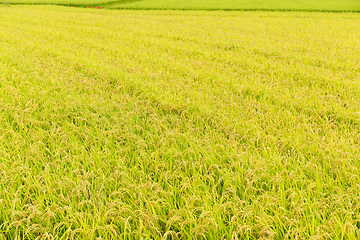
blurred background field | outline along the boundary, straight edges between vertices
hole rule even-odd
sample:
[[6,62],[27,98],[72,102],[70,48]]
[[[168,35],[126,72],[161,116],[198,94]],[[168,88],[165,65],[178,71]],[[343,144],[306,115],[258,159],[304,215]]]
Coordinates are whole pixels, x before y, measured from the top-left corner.
[[360,2],[357,0],[344,0],[340,1],[336,0],[300,0],[296,1],[286,0],[118,0],[120,1],[112,0],[7,0],[3,3],[44,4],[54,4],[80,6],[98,5],[105,7],[123,9],[164,9],[203,10],[294,10],[317,11],[360,11]]
[[296,1],[284,0],[216,0],[143,0],[118,6],[118,8],[152,9],[217,9],[238,10],[242,9],[257,10],[307,10],[330,11],[360,11],[360,2],[357,0],[345,0],[341,1],[335,0],[300,0]]
[[5,0],[1,2],[0,3],[0,4],[5,5],[10,5],[8,4],[15,5],[13,4],[22,5],[55,5],[70,6],[79,7],[98,6],[105,7],[109,6],[122,4],[127,3],[131,3],[138,0],[121,0],[117,1],[111,0]]

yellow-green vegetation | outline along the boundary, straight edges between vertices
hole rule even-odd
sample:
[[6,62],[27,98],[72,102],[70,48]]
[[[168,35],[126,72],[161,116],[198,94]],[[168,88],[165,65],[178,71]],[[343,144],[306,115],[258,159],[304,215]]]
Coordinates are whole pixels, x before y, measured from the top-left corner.
[[351,13],[154,11],[118,11],[83,9],[48,6],[11,6],[0,11],[0,239],[259,239],[358,239],[360,226],[359,146],[360,104],[360,15]]
[[308,11],[347,11],[360,12],[360,4],[359,0],[295,0],[297,1],[291,0],[2,0],[6,3],[19,4],[46,4],[65,5],[80,6],[99,5],[110,8],[127,9],[177,9],[188,10],[190,9],[197,10],[265,10]]
[[82,7],[97,6],[106,7],[110,7],[119,6],[119,4],[132,3],[139,0],[4,0],[2,1],[0,0],[0,4],[7,5],[58,5],[65,6]]
[[119,5],[115,4],[111,7],[121,8],[142,9],[215,9],[238,10],[300,10],[323,11],[360,11],[360,4],[359,0],[295,0],[297,1],[291,0],[141,0]]

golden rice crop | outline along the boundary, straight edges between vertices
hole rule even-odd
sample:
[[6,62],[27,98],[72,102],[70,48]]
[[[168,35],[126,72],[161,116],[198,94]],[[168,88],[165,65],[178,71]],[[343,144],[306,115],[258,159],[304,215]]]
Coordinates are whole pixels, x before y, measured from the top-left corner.
[[11,6],[0,11],[0,239],[260,239],[359,239],[359,197],[360,53],[360,16],[352,13],[249,12],[153,11],[116,11],[43,6]]
[[[182,9],[187,10],[191,9],[214,10],[214,9],[221,10],[283,10],[290,11],[294,10],[319,11],[335,11],[339,12],[344,11],[360,11],[360,5],[358,0],[315,0],[317,1],[309,0],[299,0],[295,1],[285,0],[268,0],[264,1],[248,0],[193,0],[189,1],[179,0],[136,0],[122,4],[114,4],[110,7],[128,9]],[[42,1],[40,0],[16,0],[19,1],[27,1],[25,2]],[[46,0],[51,1],[55,0]]]

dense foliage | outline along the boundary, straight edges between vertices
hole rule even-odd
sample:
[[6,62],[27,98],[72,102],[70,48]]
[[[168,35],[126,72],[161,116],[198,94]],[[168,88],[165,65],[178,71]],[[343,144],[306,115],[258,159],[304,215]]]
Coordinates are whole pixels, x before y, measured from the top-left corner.
[[72,6],[81,6],[85,7],[92,6],[100,6],[109,8],[128,9],[162,9],[205,10],[283,10],[290,11],[294,10],[317,11],[349,11],[360,12],[360,5],[359,0],[299,0],[295,1],[291,0],[3,0],[3,3],[32,4],[54,4]]
[[259,239],[294,239],[359,238],[360,216],[359,186],[360,64],[360,15],[351,13],[248,12],[158,11],[116,11],[45,6],[9,6],[0,9],[0,239],[97,239],[177,239]]

